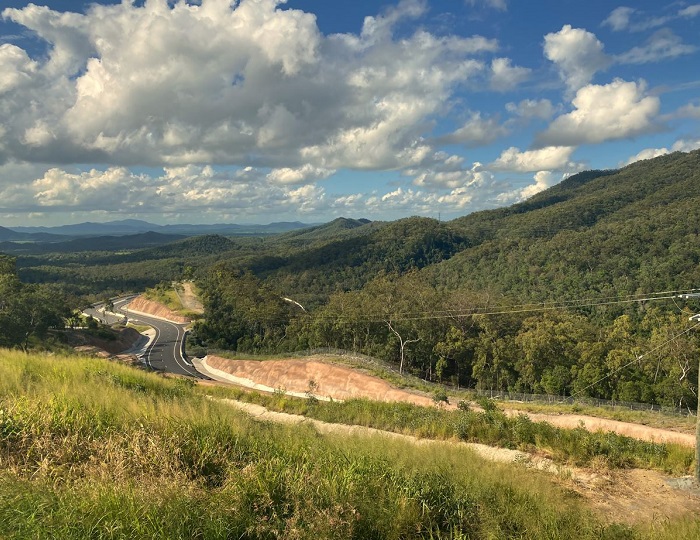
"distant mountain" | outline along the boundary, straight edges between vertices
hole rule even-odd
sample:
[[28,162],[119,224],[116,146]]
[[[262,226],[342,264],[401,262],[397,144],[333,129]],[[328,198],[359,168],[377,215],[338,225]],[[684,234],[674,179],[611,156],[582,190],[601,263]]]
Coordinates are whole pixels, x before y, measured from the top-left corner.
[[187,238],[183,235],[169,235],[152,232],[148,232],[130,235],[114,236],[84,237],[58,242],[0,242],[0,251],[17,254],[64,253],[72,253],[90,251],[113,251],[138,249],[161,246]]
[[0,227],[0,242],[53,242],[67,239],[67,237],[65,236],[43,232],[37,232],[33,233],[21,232],[8,228]]
[[0,226],[0,241],[13,241],[21,239],[22,235],[12,230]]
[[[189,224],[159,225],[140,220],[128,219],[102,223],[88,222],[76,224],[51,227],[15,227],[4,229],[10,232],[27,234],[50,233],[56,235],[75,236],[99,236],[103,235],[116,236],[130,235],[148,232],[157,232],[165,234],[175,234],[187,236],[195,236],[209,234],[216,234],[234,236],[269,234],[276,234],[309,227],[313,225],[296,222],[282,222],[263,225],[211,224],[193,225]],[[28,238],[11,238],[8,233],[6,238],[0,230],[0,240],[23,240]]]

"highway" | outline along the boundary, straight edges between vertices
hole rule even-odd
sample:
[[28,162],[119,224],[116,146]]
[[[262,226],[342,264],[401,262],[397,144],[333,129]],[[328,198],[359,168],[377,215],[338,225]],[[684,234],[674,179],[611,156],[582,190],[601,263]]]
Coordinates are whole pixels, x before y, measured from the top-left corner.
[[207,378],[199,373],[186,358],[184,352],[185,330],[186,324],[175,323],[159,318],[152,317],[141,313],[135,313],[128,309],[128,304],[134,296],[114,301],[114,313],[104,313],[102,304],[83,311],[109,324],[122,321],[126,318],[129,322],[151,326],[156,332],[155,337],[141,356],[142,361],[149,367],[156,370],[199,378]]

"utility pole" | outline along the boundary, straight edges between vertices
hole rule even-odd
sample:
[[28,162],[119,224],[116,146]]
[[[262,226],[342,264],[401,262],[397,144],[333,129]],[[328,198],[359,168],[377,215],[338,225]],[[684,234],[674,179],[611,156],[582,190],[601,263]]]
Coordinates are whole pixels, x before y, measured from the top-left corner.
[[[696,435],[695,458],[695,478],[696,482],[700,483],[700,363],[699,361],[698,388],[696,393],[698,400],[696,415]],[[700,298],[700,293],[692,293],[686,294],[677,295],[681,298],[685,300],[696,298]],[[700,314],[697,314],[690,317],[689,320],[700,323]]]

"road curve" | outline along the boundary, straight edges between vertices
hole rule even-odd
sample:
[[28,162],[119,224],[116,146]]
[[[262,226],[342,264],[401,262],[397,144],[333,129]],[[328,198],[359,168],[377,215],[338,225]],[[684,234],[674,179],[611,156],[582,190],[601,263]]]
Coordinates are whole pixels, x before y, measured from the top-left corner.
[[142,356],[143,361],[151,368],[156,370],[199,378],[204,378],[184,355],[184,344],[186,332],[184,324],[180,324],[128,310],[128,306],[119,305],[120,312],[125,314],[130,322],[146,324],[154,328],[156,335]]

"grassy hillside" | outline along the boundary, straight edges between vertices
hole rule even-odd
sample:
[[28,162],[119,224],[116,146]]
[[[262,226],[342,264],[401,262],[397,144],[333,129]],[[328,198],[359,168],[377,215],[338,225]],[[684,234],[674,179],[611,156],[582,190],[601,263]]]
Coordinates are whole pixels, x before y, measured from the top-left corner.
[[93,359],[26,355],[0,350],[0,536],[4,538],[472,538],[672,538],[681,530],[692,533],[698,529],[686,523],[657,526],[653,531],[602,524],[571,497],[540,474],[506,466],[483,463],[467,450],[417,447],[383,439],[321,437],[305,426],[285,427],[256,423],[225,405],[207,398],[184,381],[162,379],[155,375]]

